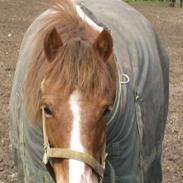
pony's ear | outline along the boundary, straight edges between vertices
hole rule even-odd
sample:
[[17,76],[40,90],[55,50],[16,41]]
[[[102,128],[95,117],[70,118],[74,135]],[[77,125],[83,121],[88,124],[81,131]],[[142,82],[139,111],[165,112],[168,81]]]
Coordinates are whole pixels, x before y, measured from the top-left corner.
[[94,49],[102,59],[107,60],[110,56],[112,53],[113,45],[113,41],[110,33],[105,29],[99,34],[99,35],[95,41],[93,46],[94,48]]
[[57,28],[53,28],[46,36],[44,40],[44,50],[46,57],[49,60],[47,61],[52,61],[55,57],[58,50],[63,44],[61,38],[56,29]]

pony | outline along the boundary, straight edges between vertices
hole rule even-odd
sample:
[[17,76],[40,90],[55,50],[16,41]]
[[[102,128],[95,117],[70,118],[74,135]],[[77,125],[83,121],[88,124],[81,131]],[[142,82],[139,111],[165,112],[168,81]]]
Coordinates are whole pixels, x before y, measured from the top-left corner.
[[17,64],[10,102],[10,111],[12,120],[10,135],[16,161],[19,182],[33,182],[46,183],[50,182],[65,183],[76,183],[123,182],[158,183],[162,181],[161,164],[161,151],[168,106],[168,58],[152,26],[142,15],[125,3],[118,0],[111,1],[103,0],[99,1],[87,0],[82,1],[60,0],[55,0],[49,9],[43,13],[34,21],[25,34],[20,51],[19,60]]

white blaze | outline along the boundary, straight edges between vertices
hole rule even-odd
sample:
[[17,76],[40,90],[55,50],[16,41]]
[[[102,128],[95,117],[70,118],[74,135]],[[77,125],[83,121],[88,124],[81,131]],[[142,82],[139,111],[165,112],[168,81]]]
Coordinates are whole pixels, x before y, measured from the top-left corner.
[[[70,97],[70,102],[69,100],[70,107],[73,117],[73,124],[71,134],[70,148],[73,150],[81,152],[84,152],[84,149],[81,143],[80,138],[80,112],[79,99],[79,95],[77,92],[73,92],[73,93]],[[69,160],[69,182],[72,183],[80,183],[81,177],[84,173],[84,163],[79,161],[73,160]]]
[[[80,138],[80,124],[81,112],[79,104],[79,93],[75,91],[72,94],[70,97],[69,103],[73,118],[72,125],[71,138],[70,142],[70,146],[71,150],[79,151],[80,152],[84,152],[84,148],[81,143]],[[69,160],[69,183],[80,183],[82,175],[84,175],[85,168],[85,164],[82,162],[75,160]],[[79,6],[75,4],[78,15],[85,21],[99,32],[102,32],[103,28],[95,23],[94,21],[87,16]],[[90,180],[90,174],[86,176],[84,176],[87,180],[87,182],[92,182],[94,181]],[[74,0],[71,1],[75,2]]]

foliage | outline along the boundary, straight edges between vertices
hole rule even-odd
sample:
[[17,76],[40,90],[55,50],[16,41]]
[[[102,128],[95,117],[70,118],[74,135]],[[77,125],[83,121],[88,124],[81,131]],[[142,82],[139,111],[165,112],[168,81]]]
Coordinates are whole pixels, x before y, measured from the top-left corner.
[[126,2],[132,5],[142,5],[157,6],[168,6],[170,4],[170,0],[123,0]]

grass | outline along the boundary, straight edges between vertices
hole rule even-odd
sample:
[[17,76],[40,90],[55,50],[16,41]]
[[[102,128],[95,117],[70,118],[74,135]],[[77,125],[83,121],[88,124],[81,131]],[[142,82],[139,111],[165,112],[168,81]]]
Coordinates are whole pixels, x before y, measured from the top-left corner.
[[151,0],[135,0],[137,1],[133,0],[123,0],[126,2],[132,5],[137,5],[152,6],[160,6],[164,7],[165,6],[169,6],[170,2],[168,1],[169,2],[165,1]]

